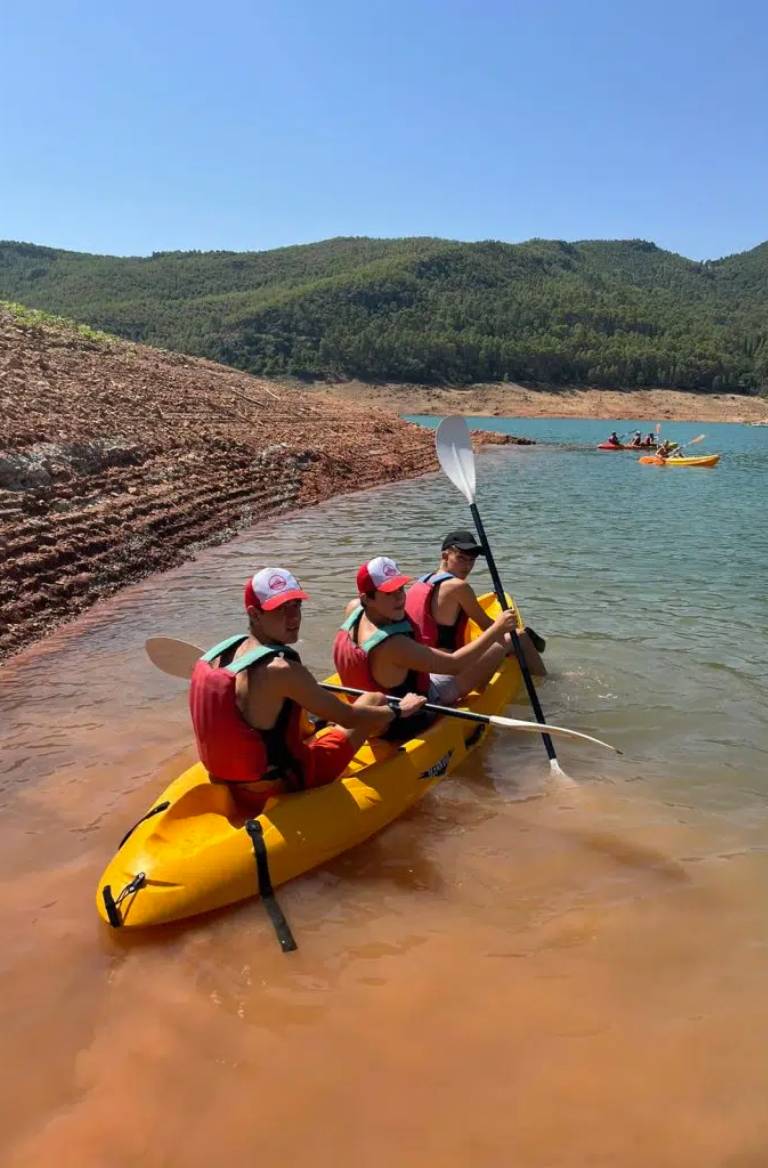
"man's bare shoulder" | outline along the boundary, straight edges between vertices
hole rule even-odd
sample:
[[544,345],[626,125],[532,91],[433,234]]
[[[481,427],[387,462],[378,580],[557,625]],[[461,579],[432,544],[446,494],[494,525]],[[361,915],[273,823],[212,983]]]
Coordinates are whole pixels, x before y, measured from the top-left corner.
[[468,582],[457,577],[451,579],[446,581],[441,585],[441,589],[444,595],[450,595],[458,597],[465,596],[463,597],[475,596],[474,590]]
[[388,637],[372,650],[381,659],[386,659],[394,663],[407,663],[412,660],[418,643],[410,635],[398,633]]
[[268,689],[275,693],[285,692],[286,688],[294,683],[307,675],[307,668],[299,660],[282,657],[276,657],[267,663],[262,676]]
[[354,599],[349,601],[345,607],[344,614],[345,618],[347,617],[361,605],[359,599]]
[[300,667],[300,662],[281,656],[276,656],[269,661],[266,666],[266,672],[275,675],[280,675]]

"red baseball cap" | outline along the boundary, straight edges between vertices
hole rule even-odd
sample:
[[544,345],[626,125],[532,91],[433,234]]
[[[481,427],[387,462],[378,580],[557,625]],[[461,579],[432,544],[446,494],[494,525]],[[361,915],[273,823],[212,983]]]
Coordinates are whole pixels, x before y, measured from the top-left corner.
[[309,600],[308,594],[302,590],[298,581],[294,575],[285,569],[277,567],[266,567],[253,575],[245,585],[244,594],[245,607],[259,607],[266,611],[272,610],[292,600]]
[[357,572],[357,585],[359,593],[369,593],[377,590],[387,593],[395,591],[411,581],[411,577],[403,574],[394,560],[385,556],[379,556],[362,565]]

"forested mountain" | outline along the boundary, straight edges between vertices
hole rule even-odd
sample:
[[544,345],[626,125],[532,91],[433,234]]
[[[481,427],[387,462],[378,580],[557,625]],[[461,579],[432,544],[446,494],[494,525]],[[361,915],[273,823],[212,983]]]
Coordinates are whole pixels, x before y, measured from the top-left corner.
[[658,386],[710,390],[768,389],[768,244],[718,261],[694,262],[643,241],[531,241],[516,246],[497,242],[461,243],[429,238],[395,239],[342,238],[259,253],[211,252],[161,252],[142,259],[96,256],[19,243],[0,243],[0,296],[64,315],[130,339],[219,360],[256,373],[305,376],[352,375],[363,378],[426,382],[517,381],[623,387]]

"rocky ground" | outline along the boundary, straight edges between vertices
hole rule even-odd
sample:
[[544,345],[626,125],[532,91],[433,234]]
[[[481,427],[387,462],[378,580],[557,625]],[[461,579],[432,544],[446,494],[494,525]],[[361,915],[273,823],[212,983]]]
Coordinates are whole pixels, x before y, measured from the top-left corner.
[[0,548],[4,568],[0,584],[0,658],[17,650],[125,584],[181,562],[201,546],[221,542],[259,520],[346,492],[436,469],[433,435],[357,398],[341,401],[326,391],[310,393],[269,383],[214,363],[139,346],[0,306]]
[[[535,389],[515,384],[481,384],[464,387],[433,387],[420,385],[366,384],[349,381],[333,385],[334,395],[352,400],[364,391],[372,404],[403,414],[461,414],[479,416],[535,417],[539,416],[645,420],[650,425],[666,420],[687,421],[750,422],[768,420],[768,397],[726,393],[716,394],[694,393],[661,389],[633,390],[606,390],[561,388]],[[327,393],[328,385],[316,383],[314,388]]]

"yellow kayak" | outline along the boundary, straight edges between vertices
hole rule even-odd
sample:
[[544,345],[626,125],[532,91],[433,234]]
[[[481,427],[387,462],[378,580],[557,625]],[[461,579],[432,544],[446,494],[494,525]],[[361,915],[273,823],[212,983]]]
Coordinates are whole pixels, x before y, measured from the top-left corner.
[[653,456],[641,457],[637,462],[649,465],[655,465],[677,467],[685,466],[690,467],[711,467],[718,464],[720,457],[719,453],[711,455],[705,455],[682,457],[668,457],[664,459]]
[[[225,786],[211,783],[204,767],[198,762],[170,784],[125,839],[98,883],[97,908],[102,919],[116,927],[137,928],[178,920],[258,895],[258,884],[253,841],[245,829],[245,819]],[[419,738],[398,745],[377,741],[363,744],[340,779],[324,787],[298,794],[281,795],[269,801],[256,821],[260,826],[272,884],[277,886],[312,869],[369,838],[417,802],[446,775],[455,769],[485,736],[488,726],[443,716]],[[463,707],[478,713],[497,714],[519,694],[523,680],[516,660],[508,657],[482,693],[470,694]],[[490,615],[498,614],[498,603],[490,593],[479,599]],[[478,635],[477,625],[469,625],[468,639]]]

